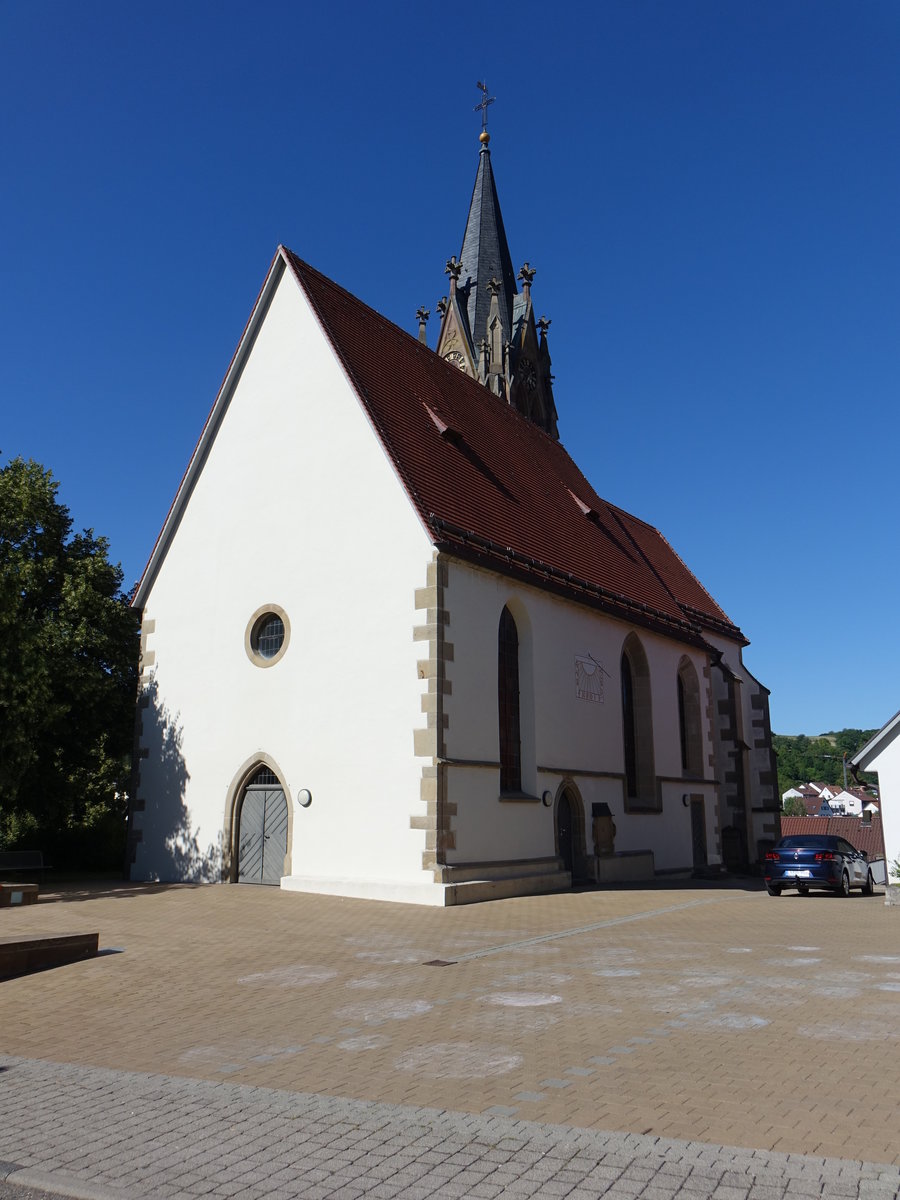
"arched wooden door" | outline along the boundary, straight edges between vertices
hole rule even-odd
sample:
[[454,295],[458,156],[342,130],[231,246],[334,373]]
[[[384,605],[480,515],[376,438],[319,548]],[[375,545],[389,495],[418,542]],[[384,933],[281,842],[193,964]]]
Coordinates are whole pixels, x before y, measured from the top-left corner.
[[285,860],[287,852],[288,810],[285,794],[276,776],[267,768],[261,768],[246,786],[240,806],[237,842],[238,848],[238,882],[243,883],[278,885],[285,869]]
[[574,865],[575,837],[571,801],[568,791],[564,791],[558,801],[556,817],[558,853],[563,863],[564,869],[572,873]]

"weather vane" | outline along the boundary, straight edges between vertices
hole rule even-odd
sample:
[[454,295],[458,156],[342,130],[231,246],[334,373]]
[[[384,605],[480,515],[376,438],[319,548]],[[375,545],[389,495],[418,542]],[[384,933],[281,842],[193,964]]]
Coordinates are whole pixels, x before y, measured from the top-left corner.
[[474,111],[482,111],[482,131],[486,133],[487,127],[487,110],[489,105],[495,102],[496,97],[489,97],[487,84],[478,80],[477,87],[482,91],[482,98],[479,104],[474,107]]

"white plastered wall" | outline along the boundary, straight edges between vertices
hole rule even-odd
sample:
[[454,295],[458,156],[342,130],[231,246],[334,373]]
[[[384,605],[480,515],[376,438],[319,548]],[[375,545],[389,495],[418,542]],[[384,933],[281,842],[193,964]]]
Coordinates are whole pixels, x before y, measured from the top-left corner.
[[[135,815],[141,837],[133,869],[135,878],[215,877],[229,793],[241,768],[259,754],[275,765],[291,804],[290,874],[324,890],[349,891],[340,881],[401,890],[433,883],[420,866],[425,834],[408,826],[419,796],[420,762],[413,757],[413,726],[423,725],[417,664],[415,590],[423,584],[433,549],[295,278],[282,275],[145,604],[148,649],[152,651],[153,705],[145,712],[139,795],[146,807]],[[290,624],[290,642],[281,660],[264,670],[249,660],[244,635],[252,613],[269,604],[284,609]],[[296,803],[301,788],[313,793],[308,809]]]
[[[555,797],[564,779],[573,781],[583,801],[587,852],[591,852],[591,803],[606,801],[616,821],[616,851],[653,850],[657,870],[688,868],[692,865],[691,812],[681,799],[687,792],[704,795],[710,861],[715,860],[715,785],[682,780],[676,677],[681,657],[690,657],[701,684],[702,762],[708,763],[712,739],[706,714],[705,657],[704,652],[467,564],[451,562],[445,600],[450,617],[447,636],[454,644],[454,659],[447,669],[453,692],[444,701],[447,715],[448,799],[458,807],[452,823],[456,848],[447,854],[448,863],[487,862],[549,857],[555,854],[554,808],[538,801],[546,790]],[[650,669],[656,775],[661,778],[662,811],[658,813],[625,813],[623,779],[624,767],[620,665],[624,641],[632,631],[641,639]],[[499,752],[497,701],[497,641],[499,620],[504,604],[511,609],[519,634],[523,790],[539,802],[500,800],[498,768],[494,765],[456,765],[461,761],[496,765]],[[603,703],[576,697],[575,658],[589,655],[605,669]]]
[[[858,760],[863,771],[876,771],[878,775],[878,803],[880,810],[887,868],[890,872],[893,863],[900,861],[900,723],[886,733],[875,754],[865,756]],[[892,877],[888,881],[896,885],[899,879]]]

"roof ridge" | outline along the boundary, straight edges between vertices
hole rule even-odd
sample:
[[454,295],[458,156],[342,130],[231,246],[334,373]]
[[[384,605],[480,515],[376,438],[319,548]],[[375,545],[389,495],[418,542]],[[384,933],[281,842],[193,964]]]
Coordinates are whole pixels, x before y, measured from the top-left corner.
[[[618,506],[611,504],[609,506],[618,518],[620,514],[655,534],[707,598],[715,610],[722,614],[719,618],[677,599],[663,579],[648,560],[648,564],[679,605],[685,609],[691,609],[704,620],[708,620],[717,625],[723,624],[739,632],[739,628],[692,570],[658,527],[645,520],[630,513]],[[620,520],[619,524],[625,524]]]

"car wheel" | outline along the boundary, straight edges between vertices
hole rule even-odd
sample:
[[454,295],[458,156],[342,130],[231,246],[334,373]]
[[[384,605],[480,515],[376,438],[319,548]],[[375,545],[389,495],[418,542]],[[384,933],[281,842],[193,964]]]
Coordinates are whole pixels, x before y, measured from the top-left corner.
[[766,885],[767,891],[770,896],[780,896],[782,889],[780,885],[767,883]]
[[870,896],[874,894],[874,886],[875,888],[874,879],[870,869],[867,873],[866,881],[862,889],[863,895]]
[[800,896],[805,896],[809,894],[809,886],[806,884],[797,884],[797,890]]
[[839,895],[843,897],[849,897],[851,891],[849,874],[845,871],[842,875],[839,891]]

